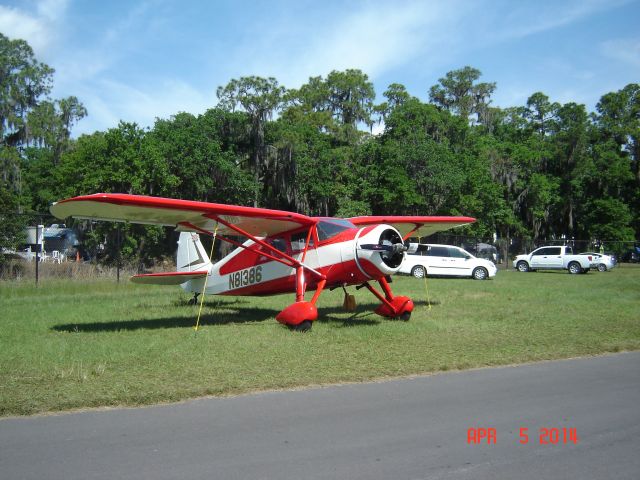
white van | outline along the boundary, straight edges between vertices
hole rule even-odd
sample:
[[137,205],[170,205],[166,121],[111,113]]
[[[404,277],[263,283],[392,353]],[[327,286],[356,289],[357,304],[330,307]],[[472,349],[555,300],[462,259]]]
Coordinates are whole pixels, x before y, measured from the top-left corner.
[[400,273],[410,274],[417,278],[422,278],[427,274],[431,276],[444,276],[469,277],[479,280],[487,279],[496,276],[497,267],[489,260],[477,258],[463,249],[458,247],[448,245],[426,244],[411,243],[399,270]]

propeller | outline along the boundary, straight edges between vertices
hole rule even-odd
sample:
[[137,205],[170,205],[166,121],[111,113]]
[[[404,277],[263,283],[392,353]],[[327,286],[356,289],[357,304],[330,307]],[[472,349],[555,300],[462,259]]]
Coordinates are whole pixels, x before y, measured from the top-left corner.
[[386,265],[392,268],[398,267],[402,262],[404,258],[404,252],[409,248],[404,243],[401,236],[394,229],[388,229],[383,231],[379,239],[379,243],[375,244],[361,244],[360,248],[364,250],[375,251],[379,252],[382,259]]
[[360,247],[361,249],[366,250],[386,252],[390,252],[394,254],[406,251],[409,248],[402,243],[395,243],[393,244],[361,244]]

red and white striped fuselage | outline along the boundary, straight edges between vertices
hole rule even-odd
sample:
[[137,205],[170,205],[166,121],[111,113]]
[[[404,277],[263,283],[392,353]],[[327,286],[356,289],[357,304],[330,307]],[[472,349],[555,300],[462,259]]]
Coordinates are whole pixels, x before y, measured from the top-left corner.
[[[297,241],[300,237],[294,232],[288,235],[261,239],[298,261],[304,264],[303,281],[305,290],[314,290],[322,278],[314,273],[311,269],[326,277],[326,287],[356,285],[396,273],[400,265],[390,266],[384,262],[380,252],[360,249],[359,244],[377,244],[382,232],[394,228],[384,225],[360,227],[354,227],[343,230],[332,237],[321,240],[312,234],[309,247],[305,254],[303,241]],[[272,253],[252,240],[247,240],[243,245],[221,260],[211,266],[203,293],[217,295],[267,295],[296,292],[297,269],[260,253]],[[185,290],[196,293],[203,292],[205,279],[199,277],[182,285]]]

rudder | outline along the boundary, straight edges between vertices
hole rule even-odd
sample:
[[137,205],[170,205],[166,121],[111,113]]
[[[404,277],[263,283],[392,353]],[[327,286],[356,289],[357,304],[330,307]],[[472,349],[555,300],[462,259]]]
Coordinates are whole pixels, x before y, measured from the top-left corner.
[[177,261],[177,272],[188,272],[206,269],[211,265],[211,263],[197,233],[189,232],[181,232],[178,242]]

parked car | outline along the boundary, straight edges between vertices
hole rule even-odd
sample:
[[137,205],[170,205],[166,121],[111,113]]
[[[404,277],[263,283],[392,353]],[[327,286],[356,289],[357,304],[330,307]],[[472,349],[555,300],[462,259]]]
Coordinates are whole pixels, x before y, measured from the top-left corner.
[[467,244],[462,245],[466,251],[472,253],[475,257],[479,258],[483,258],[493,262],[495,264],[497,264],[499,260],[499,253],[496,247],[492,245],[485,243],[471,243]]
[[625,263],[639,263],[640,261],[640,247],[635,246],[632,250],[630,250],[626,251],[621,257],[621,261]]
[[462,248],[448,245],[422,244],[411,243],[399,270],[400,273],[410,274],[417,278],[422,278],[426,275],[441,276],[469,277],[479,280],[487,279],[496,276],[497,267],[489,260],[477,258]]
[[570,246],[544,246],[537,249],[528,254],[519,255],[514,259],[513,264],[514,268],[521,272],[533,271],[541,269],[547,270],[558,269],[568,270],[570,274],[586,273],[590,270],[593,257],[590,255],[576,255]]
[[591,264],[591,268],[597,268],[601,272],[607,271],[615,267],[617,263],[616,259],[612,255],[602,254],[594,252],[585,252],[580,255],[585,255],[592,256]]

